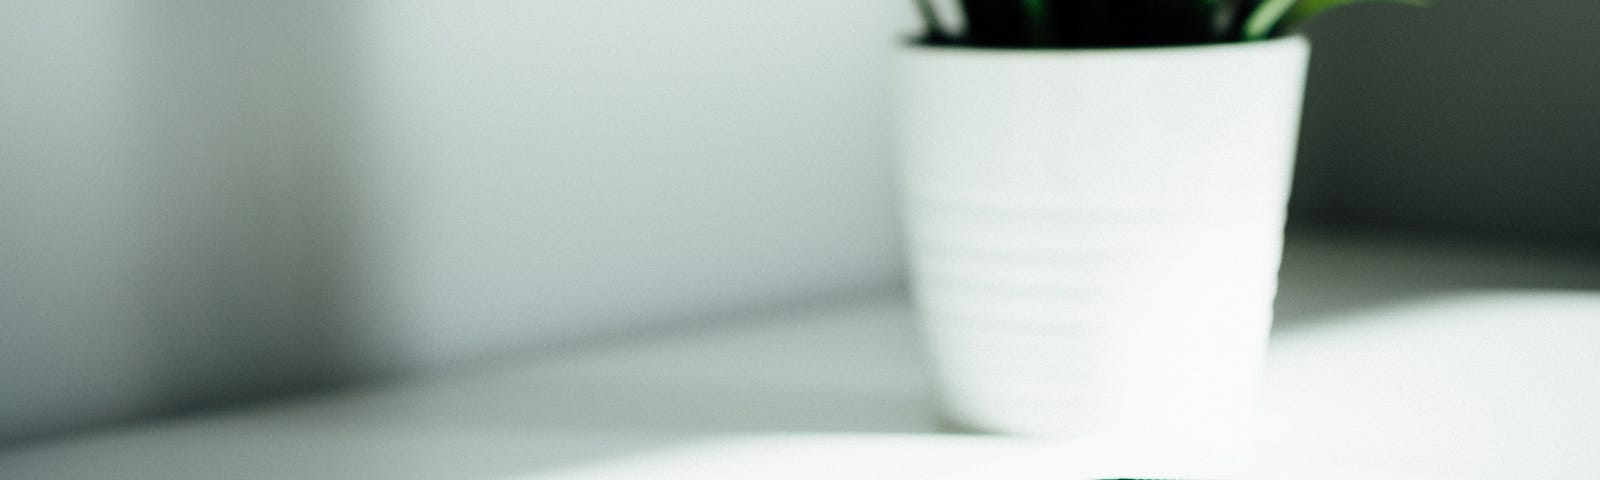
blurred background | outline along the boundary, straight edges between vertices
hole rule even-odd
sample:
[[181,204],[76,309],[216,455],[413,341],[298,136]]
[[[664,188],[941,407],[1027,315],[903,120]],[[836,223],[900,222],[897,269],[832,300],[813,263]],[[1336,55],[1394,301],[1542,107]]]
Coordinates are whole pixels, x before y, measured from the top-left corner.
[[[916,26],[910,2],[835,0],[788,2],[634,0],[560,3],[499,0],[326,1],[0,0],[0,445],[139,418],[202,410],[358,381],[428,374],[552,345],[824,298],[897,288],[903,277],[889,147],[890,61],[894,42]],[[1381,4],[1333,12],[1307,28],[1315,44],[1291,228],[1475,239],[1518,245],[1600,246],[1600,134],[1600,62],[1595,61],[1600,3],[1585,0],[1439,1],[1428,10]]]

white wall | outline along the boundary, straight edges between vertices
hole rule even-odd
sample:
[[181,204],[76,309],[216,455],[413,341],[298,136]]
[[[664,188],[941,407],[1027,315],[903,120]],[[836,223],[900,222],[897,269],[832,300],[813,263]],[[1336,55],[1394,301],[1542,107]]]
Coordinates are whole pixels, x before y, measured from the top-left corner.
[[903,9],[846,0],[787,2],[637,0],[608,3],[479,0],[386,2],[369,10],[371,56],[362,90],[373,107],[361,124],[377,161],[364,163],[368,207],[381,222],[363,226],[362,250],[377,254],[368,278],[381,282],[380,317],[405,324],[385,346],[407,354],[374,357],[451,359],[481,349],[507,350],[534,338],[573,336],[623,322],[673,320],[703,312],[780,302],[892,281],[898,268],[893,228],[885,119],[888,67],[883,61]]
[[682,321],[889,284],[899,275],[886,139],[886,51],[910,18],[906,5],[846,0],[783,2],[639,0],[561,3],[494,0],[375,2],[141,0],[0,0],[0,443],[65,429],[301,389],[358,376],[418,371],[645,324]]

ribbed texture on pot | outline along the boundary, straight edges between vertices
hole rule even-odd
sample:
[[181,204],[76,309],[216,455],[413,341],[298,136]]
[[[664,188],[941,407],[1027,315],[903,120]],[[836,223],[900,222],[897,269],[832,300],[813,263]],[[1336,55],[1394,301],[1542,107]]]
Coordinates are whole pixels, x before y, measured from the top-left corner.
[[950,422],[967,428],[995,432],[1082,435],[1109,433],[1193,436],[1195,441],[1248,438],[1256,377],[1270,324],[1307,50],[1301,38],[1247,45],[1124,50],[1015,52],[909,46],[902,56],[898,117],[901,178],[915,294]]

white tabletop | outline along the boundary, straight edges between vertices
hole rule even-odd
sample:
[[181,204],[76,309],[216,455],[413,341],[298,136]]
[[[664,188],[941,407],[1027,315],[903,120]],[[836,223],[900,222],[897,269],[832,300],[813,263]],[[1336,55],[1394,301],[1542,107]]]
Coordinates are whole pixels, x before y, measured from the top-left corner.
[[[625,478],[651,472],[665,478],[800,478],[796,472],[840,478],[936,478],[1003,466],[1034,443],[998,437],[937,435],[931,382],[921,358],[909,306],[901,293],[891,291],[703,322],[695,326],[598,341],[503,360],[494,365],[212,414],[149,423],[22,444],[0,452],[0,479],[116,478],[475,479]],[[1265,392],[1268,457],[1288,465],[1328,465],[1394,472],[1397,478],[1600,478],[1600,260],[1584,253],[1325,236],[1295,236],[1288,250]],[[785,460],[811,469],[780,468]],[[1075,455],[1062,449],[1063,464]]]

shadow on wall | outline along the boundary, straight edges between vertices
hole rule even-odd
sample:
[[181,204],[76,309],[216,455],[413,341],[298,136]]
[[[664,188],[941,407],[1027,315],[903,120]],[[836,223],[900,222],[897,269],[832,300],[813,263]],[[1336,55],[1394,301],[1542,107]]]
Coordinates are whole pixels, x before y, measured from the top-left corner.
[[148,323],[158,409],[189,409],[320,385],[340,377],[341,357],[356,340],[341,322],[347,273],[351,206],[354,104],[357,11],[351,2],[156,2],[137,12],[133,42],[143,61],[133,65],[136,157],[145,163],[133,172],[137,259],[128,282],[137,287],[141,317]]
[[1534,236],[1590,243],[1600,242],[1600,189],[1593,188],[1600,176],[1600,138],[1595,127],[1600,121],[1600,62],[1595,61],[1594,46],[1600,43],[1600,31],[1592,26],[1600,14],[1600,2],[1585,0],[1541,0],[1497,1],[1439,0],[1428,9],[1378,4],[1333,12],[1307,28],[1316,45],[1310,76],[1294,208],[1298,220],[1328,223],[1355,223]]
[[347,155],[351,13],[346,2],[74,2],[8,2],[1,21],[0,136],[0,385],[0,443],[53,431],[315,387],[342,375],[333,368],[350,338],[338,321],[347,205]]
[[0,346],[0,442],[155,413],[189,410],[310,388],[347,378],[439,368],[585,336],[892,286],[901,272],[889,178],[886,61],[897,18],[909,18],[910,5],[837,0],[794,2],[627,0],[626,5],[508,1],[452,2],[65,0],[57,2],[5,2],[0,24]]

